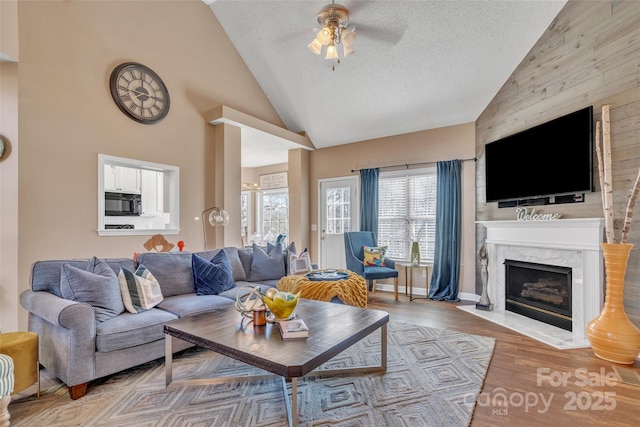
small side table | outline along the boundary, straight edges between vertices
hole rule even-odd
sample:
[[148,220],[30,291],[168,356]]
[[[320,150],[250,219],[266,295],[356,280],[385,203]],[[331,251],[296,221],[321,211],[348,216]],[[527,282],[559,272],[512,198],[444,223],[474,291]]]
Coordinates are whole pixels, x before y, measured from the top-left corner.
[[[428,299],[429,283],[429,270],[431,266],[427,265],[412,266],[410,263],[403,264],[399,264],[405,269],[406,287],[409,288],[409,297],[411,301],[418,299]],[[425,288],[426,292],[425,297],[413,297],[413,271],[425,271]]]

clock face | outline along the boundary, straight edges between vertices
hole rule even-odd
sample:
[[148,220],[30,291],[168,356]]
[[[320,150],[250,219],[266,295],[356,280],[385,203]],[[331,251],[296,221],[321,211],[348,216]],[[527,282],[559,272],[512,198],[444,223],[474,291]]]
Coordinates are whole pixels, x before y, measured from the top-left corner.
[[151,69],[141,64],[130,62],[117,66],[112,72],[110,78],[110,90],[113,98],[120,110],[132,119],[142,124],[152,124],[161,121],[169,113],[170,101],[168,90],[159,76]]

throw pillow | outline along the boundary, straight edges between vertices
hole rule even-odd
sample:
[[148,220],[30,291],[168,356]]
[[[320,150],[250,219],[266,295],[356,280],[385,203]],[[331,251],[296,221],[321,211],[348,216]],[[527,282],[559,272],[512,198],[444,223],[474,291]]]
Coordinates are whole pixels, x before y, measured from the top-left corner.
[[304,274],[309,272],[312,270],[311,263],[308,250],[305,249],[298,257],[295,253],[289,253],[289,274],[292,275]]
[[253,246],[253,254],[251,268],[248,281],[277,280],[286,275],[286,274],[283,250],[281,245],[275,245],[268,255],[264,250],[254,243]]
[[[296,255],[297,251],[295,244],[295,242],[291,242],[283,251],[285,266],[285,274],[288,275],[292,274],[290,270],[290,255],[292,254]],[[267,254],[268,254],[277,246],[267,242]]]
[[195,252],[200,256],[205,259],[211,259],[221,250],[225,251],[230,263],[232,270],[234,282],[239,281],[245,281],[247,278],[245,270],[240,257],[238,249],[234,247],[225,247],[221,249],[210,250],[199,252]]
[[160,286],[157,280],[149,270],[142,264],[133,272],[125,268],[121,268],[118,277],[121,294],[124,305],[127,311],[131,313],[136,314],[154,307],[163,301],[163,297]]
[[[285,254],[287,251],[291,252],[291,251],[295,253],[296,249],[295,242],[291,242],[287,247],[287,248],[282,249]],[[278,245],[282,246],[279,244],[273,244],[268,242],[266,248],[267,255],[268,254],[270,254],[272,250],[276,248]]]
[[246,280],[246,273],[243,267],[239,256],[238,249],[234,247],[226,247],[222,249],[225,251],[230,263],[232,270],[234,283],[236,281],[242,281]]
[[196,292],[197,295],[217,295],[234,287],[232,267],[225,251],[221,250],[209,261],[194,253],[192,259],[193,275]]
[[374,266],[381,267],[385,266],[384,260],[387,247],[386,246],[378,247],[363,246],[364,256],[363,262],[365,266]]
[[94,309],[96,322],[103,322],[116,316],[125,311],[117,276],[111,267],[105,262],[94,257],[85,269],[78,268],[66,263],[62,265],[61,270],[60,288],[63,298],[70,300],[90,304]]

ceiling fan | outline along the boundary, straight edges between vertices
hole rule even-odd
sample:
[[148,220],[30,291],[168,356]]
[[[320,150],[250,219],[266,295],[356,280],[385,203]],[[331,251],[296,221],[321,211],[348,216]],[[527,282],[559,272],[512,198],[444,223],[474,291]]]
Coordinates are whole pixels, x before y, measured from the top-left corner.
[[355,26],[349,27],[349,12],[347,8],[339,4],[333,2],[323,7],[317,15],[317,21],[321,25],[321,29],[317,32],[316,36],[307,47],[314,53],[320,55],[322,51],[323,46],[327,46],[325,59],[337,60],[340,64],[340,59],[336,45],[342,45],[343,49],[343,56],[345,57],[355,52],[353,48],[353,43],[355,40]]
[[[342,56],[345,57],[353,54],[355,50],[353,46],[356,36],[356,26],[349,22],[350,14],[349,10],[343,5],[336,4],[334,0],[331,4],[327,4],[317,13],[316,18],[320,28],[315,37],[308,45],[309,50],[318,55],[322,53],[323,47],[326,46],[325,59],[336,60],[340,64],[340,56],[338,50],[338,46],[342,45]],[[405,28],[400,31],[396,29],[368,28],[365,26],[360,26],[360,30],[364,29],[368,37],[373,38],[386,43],[394,44],[398,43],[404,34]],[[355,5],[365,5],[369,2],[356,2]],[[335,70],[335,66],[331,68]]]

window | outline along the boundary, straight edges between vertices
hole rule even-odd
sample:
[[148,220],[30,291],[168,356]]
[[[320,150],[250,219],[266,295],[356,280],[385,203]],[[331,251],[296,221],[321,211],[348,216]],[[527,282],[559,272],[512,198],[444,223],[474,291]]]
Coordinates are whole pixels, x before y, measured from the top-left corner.
[[333,188],[327,189],[326,196],[326,234],[342,234],[351,231],[351,187],[345,187]]
[[241,194],[240,212],[241,214],[241,235],[245,236],[245,240],[248,241],[248,238],[252,230],[250,226],[251,222],[251,191],[242,191]]
[[378,245],[388,247],[387,254],[390,258],[409,262],[412,241],[416,239],[419,243],[422,260],[433,261],[435,236],[436,198],[437,171],[435,167],[397,172],[381,172],[379,179],[379,212]]
[[259,219],[257,232],[261,233],[263,241],[270,242],[274,242],[279,234],[288,234],[289,220],[289,201],[288,190],[270,190],[260,192],[259,203]]

